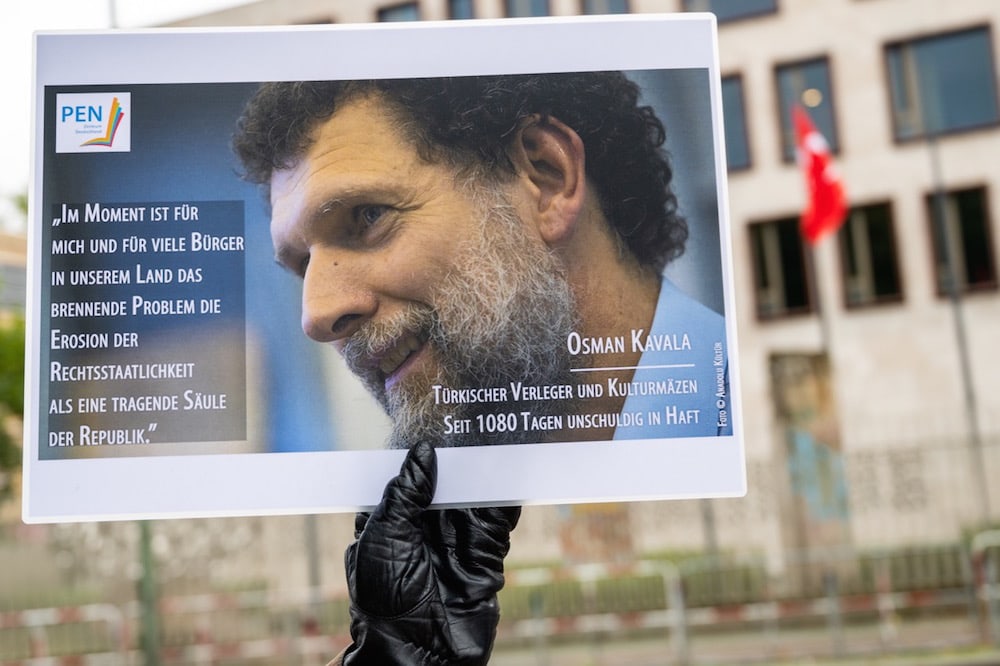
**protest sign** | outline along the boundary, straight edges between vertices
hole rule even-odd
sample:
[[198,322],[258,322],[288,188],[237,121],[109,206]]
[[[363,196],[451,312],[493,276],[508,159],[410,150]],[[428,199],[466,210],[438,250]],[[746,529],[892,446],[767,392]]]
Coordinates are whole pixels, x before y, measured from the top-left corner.
[[[29,522],[341,511],[374,505],[410,437],[434,439],[441,447],[437,503],[443,506],[741,496],[745,488],[715,21],[709,14],[258,29],[37,34],[34,157],[30,225],[24,518]],[[561,320],[548,301],[535,299],[535,277],[505,282],[514,270],[482,259],[466,230],[492,226],[433,215],[442,199],[485,210],[458,183],[467,171],[448,166],[477,152],[476,131],[489,132],[481,120],[459,127],[451,116],[471,117],[513,89],[542,95],[550,86],[574,86],[496,138],[527,137],[519,146],[566,148],[581,176],[569,179],[556,158],[529,160],[521,172],[512,149],[513,173],[538,173],[543,189],[556,181],[572,205],[556,238],[548,225],[536,238],[566,295]],[[611,113],[585,95],[588,81],[620,81],[638,89],[642,134],[654,142],[662,123],[674,199],[655,194],[671,220],[675,204],[687,227],[685,250],[642,256],[648,245],[636,231],[646,206],[620,208],[636,197],[617,190],[644,179],[614,177],[631,158],[602,163],[629,142],[612,134],[593,148]],[[301,98],[343,94],[260,188],[246,178],[246,135],[241,159],[234,150],[234,136],[247,132],[241,119],[264,83],[278,96],[270,115],[301,107]],[[426,307],[428,322],[394,334],[383,348],[357,353],[355,366],[369,369],[391,415],[388,418],[337,352],[369,322],[381,325],[402,305]],[[596,237],[624,239],[612,259],[588,241],[579,251],[568,249],[603,223]],[[427,146],[404,132],[407,103],[416,122],[431,127]],[[450,302],[469,296],[474,316],[457,324]],[[521,355],[550,362],[537,374],[515,363]],[[460,159],[439,156],[436,141],[453,142]],[[476,321],[494,343],[467,342]],[[569,120],[576,106],[603,122]],[[511,197],[516,177],[499,178]],[[301,87],[273,84],[311,82],[303,97]]]

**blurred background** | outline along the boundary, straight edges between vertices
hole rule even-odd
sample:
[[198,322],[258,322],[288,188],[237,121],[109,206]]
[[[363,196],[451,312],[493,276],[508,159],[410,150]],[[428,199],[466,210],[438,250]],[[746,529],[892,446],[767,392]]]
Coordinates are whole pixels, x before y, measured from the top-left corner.
[[[353,536],[353,516],[335,515],[26,526],[20,521],[19,487],[28,135],[30,66],[30,29],[171,26],[245,26],[619,13],[713,11],[718,20],[749,493],[740,499],[525,508],[511,551],[494,664],[885,663],[1000,664],[1000,597],[996,583],[1000,545],[1000,372],[1000,297],[997,272],[1000,151],[996,32],[1000,25],[1000,4],[993,0],[397,0],[259,0],[255,2],[38,2],[13,15],[4,29],[4,83],[16,93],[3,110],[9,143],[0,184],[0,414],[0,664],[323,664],[349,641],[342,552]],[[807,192],[797,164],[791,108],[802,105],[829,147],[847,193],[849,210],[838,229],[813,246],[798,231]]]

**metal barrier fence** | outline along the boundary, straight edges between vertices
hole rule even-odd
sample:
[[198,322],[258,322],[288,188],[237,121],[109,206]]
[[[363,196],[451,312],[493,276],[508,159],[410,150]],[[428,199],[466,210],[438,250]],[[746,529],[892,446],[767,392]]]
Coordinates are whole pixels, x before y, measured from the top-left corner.
[[[997,640],[998,633],[982,634],[976,628],[982,617],[1000,622],[1000,587],[985,573],[995,567],[983,559],[982,575],[973,582],[969,566],[958,568],[937,548],[938,565],[910,569],[899,563],[914,559],[899,554],[861,558],[847,553],[823,555],[822,595],[790,597],[772,595],[770,590],[780,588],[761,577],[746,576],[753,563],[690,559],[676,565],[665,562],[643,562],[631,567],[576,567],[512,572],[511,580],[513,595],[534,589],[533,616],[512,619],[502,625],[500,641],[520,641],[544,652],[569,639],[595,636],[612,640],[626,636],[663,634],[668,644],[669,664],[689,664],[703,656],[699,636],[713,636],[706,644],[719,644],[715,637],[727,632],[741,636],[730,654],[713,654],[713,663],[746,662],[751,653],[770,663],[793,657],[847,657],[859,654],[970,647]],[[606,590],[610,584],[623,589],[640,583],[655,603],[616,609]],[[712,592],[695,589],[707,579],[730,580],[746,579],[755,593],[749,596],[746,589],[717,590],[711,604]],[[908,627],[926,623],[940,625],[938,630],[903,631]],[[797,565],[814,569],[818,562],[802,557]],[[873,635],[858,641],[858,626]],[[992,604],[979,609],[976,604],[977,597]],[[721,596],[735,601],[719,604]]]
[[[656,663],[691,664],[710,659],[714,663],[746,663],[752,654],[769,663],[804,657],[844,657],[994,645],[1000,649],[1000,531],[980,532],[965,546],[877,554],[825,553],[821,562],[789,553],[786,566],[819,571],[819,585],[804,596],[782,596],[781,577],[793,574],[790,570],[768,574],[756,560],[690,558],[676,563],[664,560],[628,564],[510,570],[501,601],[503,613],[495,654],[526,647],[534,651],[533,663],[548,664],[546,655],[566,644],[593,644],[653,637],[658,643]],[[189,595],[162,599],[158,608],[162,628],[161,664],[323,664],[349,642],[347,601],[342,594],[324,594],[321,589],[282,594],[258,590],[238,593]],[[101,604],[0,613],[0,664],[33,666],[70,664],[119,665],[144,663],[136,643],[142,610],[136,601],[121,605]]]
[[[89,604],[73,607],[32,609],[21,611],[0,613],[0,664],[44,664],[54,666],[61,664],[126,664],[129,641],[129,628],[122,609],[112,604]],[[53,654],[52,643],[59,643],[62,654]],[[68,650],[74,654],[65,654]]]
[[998,561],[1000,561],[1000,530],[990,530],[976,535],[971,542],[971,559],[975,572],[978,601],[983,606],[979,615],[982,619],[982,633],[984,641],[991,640],[994,645],[1000,648],[1000,598],[998,580]]

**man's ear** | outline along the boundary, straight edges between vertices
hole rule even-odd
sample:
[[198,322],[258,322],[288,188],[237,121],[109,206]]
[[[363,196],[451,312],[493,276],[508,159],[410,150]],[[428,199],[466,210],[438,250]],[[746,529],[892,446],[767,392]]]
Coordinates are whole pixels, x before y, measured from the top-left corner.
[[586,195],[585,156],[583,141],[574,130],[555,118],[533,116],[524,123],[511,147],[511,157],[520,178],[527,187],[540,234],[550,246],[558,244],[571,235],[581,215]]

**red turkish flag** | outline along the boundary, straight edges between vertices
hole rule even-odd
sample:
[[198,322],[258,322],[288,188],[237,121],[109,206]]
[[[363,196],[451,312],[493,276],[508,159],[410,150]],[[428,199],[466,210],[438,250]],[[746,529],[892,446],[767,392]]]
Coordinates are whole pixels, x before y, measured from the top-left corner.
[[792,111],[793,121],[795,126],[797,143],[797,159],[805,180],[808,196],[807,202],[801,216],[801,232],[809,243],[815,244],[826,234],[837,230],[845,219],[847,207],[843,184],[839,174],[832,162],[829,147],[825,139],[813,124],[805,110],[800,105],[794,105]]

